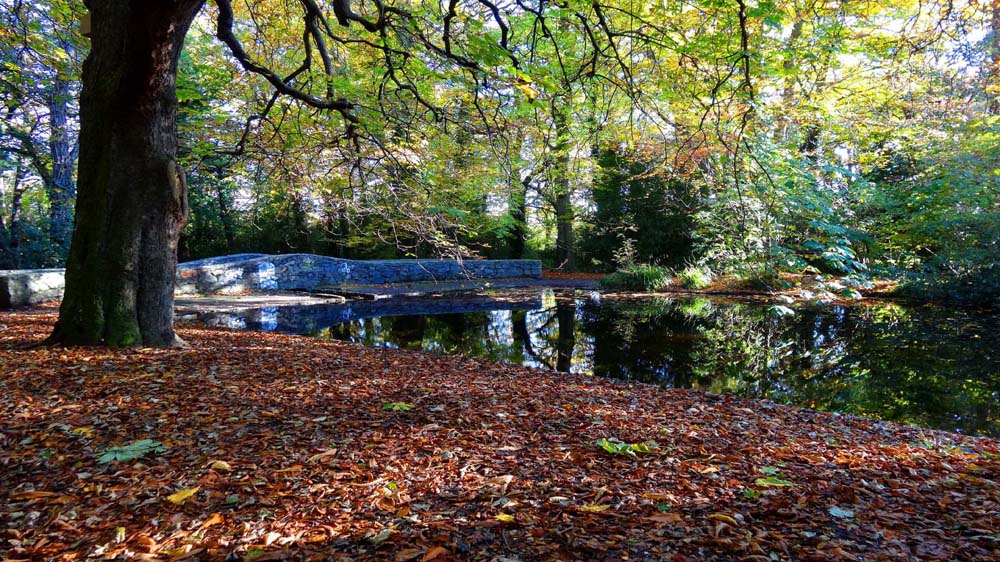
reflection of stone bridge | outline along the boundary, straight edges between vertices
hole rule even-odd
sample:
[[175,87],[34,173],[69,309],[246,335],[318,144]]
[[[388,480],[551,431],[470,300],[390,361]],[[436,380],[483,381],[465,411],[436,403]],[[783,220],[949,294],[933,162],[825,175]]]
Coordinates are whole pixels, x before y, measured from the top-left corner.
[[178,321],[191,321],[213,326],[297,334],[307,334],[347,321],[386,316],[449,314],[459,314],[500,310],[533,310],[541,307],[540,294],[536,291],[534,297],[518,299],[498,298],[486,295],[464,295],[460,297],[443,299],[406,297],[372,300],[353,300],[345,302],[300,305],[272,306],[222,311],[192,312],[178,311]]
[[350,260],[307,254],[270,255],[258,254],[239,254],[184,263],[178,267],[177,294],[235,293],[245,291],[303,289],[359,284],[402,283],[470,279],[541,278],[541,263],[536,260],[455,260],[433,259],[383,260]]

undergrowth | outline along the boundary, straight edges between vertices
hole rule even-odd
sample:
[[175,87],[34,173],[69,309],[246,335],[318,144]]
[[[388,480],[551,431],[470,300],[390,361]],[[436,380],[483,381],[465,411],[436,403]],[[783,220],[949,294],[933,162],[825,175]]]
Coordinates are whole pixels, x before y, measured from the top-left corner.
[[602,288],[613,291],[618,290],[649,291],[658,291],[666,288],[671,284],[672,273],[669,268],[657,266],[640,264],[631,264],[623,267],[602,279],[601,284]]
[[690,265],[679,271],[676,274],[679,280],[679,283],[683,288],[697,290],[706,288],[711,285],[713,278],[712,272],[709,268],[701,266]]

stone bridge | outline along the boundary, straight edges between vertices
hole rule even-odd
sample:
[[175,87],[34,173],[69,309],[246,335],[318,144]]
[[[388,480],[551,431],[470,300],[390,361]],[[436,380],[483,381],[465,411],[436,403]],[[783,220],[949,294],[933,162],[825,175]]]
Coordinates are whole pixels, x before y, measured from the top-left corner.
[[[178,265],[176,295],[219,294],[276,290],[303,290],[350,285],[426,282],[474,279],[541,278],[541,266],[538,260],[464,260],[434,259],[382,260],[349,260],[309,254],[268,255],[264,254],[238,254],[186,262]],[[14,270],[0,272],[0,308],[27,305],[61,298],[63,286],[63,270]]]

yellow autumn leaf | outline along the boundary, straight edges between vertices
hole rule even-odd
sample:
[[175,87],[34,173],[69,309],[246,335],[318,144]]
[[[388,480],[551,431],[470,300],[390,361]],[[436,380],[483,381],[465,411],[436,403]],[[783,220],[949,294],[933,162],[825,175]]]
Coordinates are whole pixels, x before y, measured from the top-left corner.
[[94,432],[93,428],[89,427],[78,427],[71,430],[71,434],[76,436],[80,436],[89,438],[93,436]]
[[183,556],[192,550],[192,545],[188,544],[181,547],[168,549],[160,550],[158,554],[171,558]]
[[222,472],[228,472],[232,470],[231,465],[225,461],[219,460],[214,460],[209,466],[210,469]]
[[579,507],[580,511],[595,513],[605,511],[611,507],[609,504],[590,504],[583,506]]
[[167,500],[177,505],[181,504],[200,490],[200,485],[192,488],[182,489],[168,496]]
[[520,91],[531,101],[532,101],[538,97],[539,93],[537,90],[528,84],[523,82],[518,82],[513,85]]
[[496,515],[495,518],[496,519],[500,521],[507,522],[513,522],[515,519],[515,517],[511,515],[502,513]]
[[708,519],[710,519],[726,523],[733,526],[738,526],[739,524],[737,520],[730,516],[725,514],[719,513],[714,513],[707,516]]

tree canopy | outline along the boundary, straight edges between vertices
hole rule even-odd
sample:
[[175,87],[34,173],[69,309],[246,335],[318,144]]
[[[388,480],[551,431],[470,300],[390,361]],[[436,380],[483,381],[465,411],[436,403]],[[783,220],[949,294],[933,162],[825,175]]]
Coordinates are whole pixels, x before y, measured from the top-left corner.
[[[998,183],[1000,8],[986,2],[731,1],[637,2],[624,1],[270,2],[219,2],[190,2],[191,26],[176,60],[177,148],[170,150],[184,174],[191,213],[178,244],[181,259],[242,251],[308,251],[343,256],[534,256],[553,266],[607,271],[619,264],[623,249],[638,248],[632,259],[655,265],[698,266],[767,280],[782,271],[853,276],[861,284],[872,274],[896,278],[923,292],[994,299],[1000,277],[994,264],[1000,238]],[[37,4],[15,1],[0,8],[4,124],[0,134],[0,260],[4,268],[56,265],[66,256],[79,123],[80,62],[91,47],[75,28],[86,7],[68,0]],[[108,28],[97,5],[92,5],[95,35]]]

